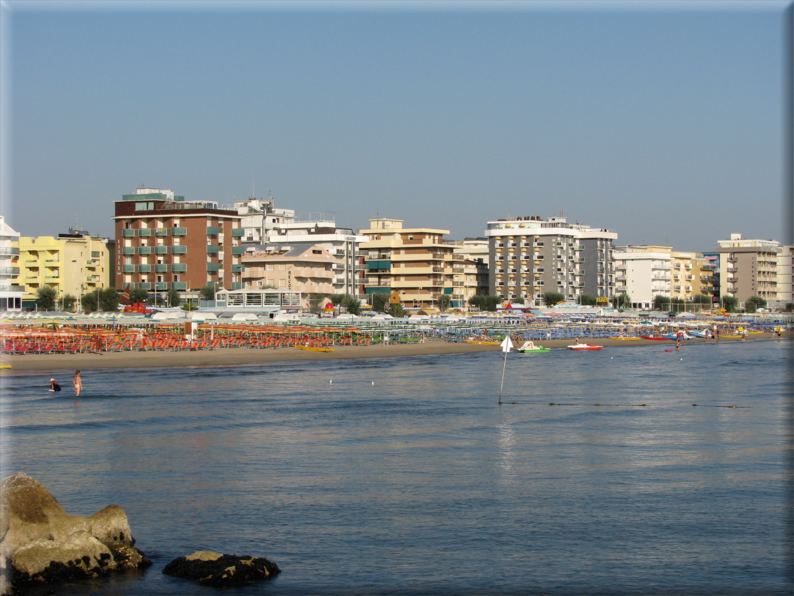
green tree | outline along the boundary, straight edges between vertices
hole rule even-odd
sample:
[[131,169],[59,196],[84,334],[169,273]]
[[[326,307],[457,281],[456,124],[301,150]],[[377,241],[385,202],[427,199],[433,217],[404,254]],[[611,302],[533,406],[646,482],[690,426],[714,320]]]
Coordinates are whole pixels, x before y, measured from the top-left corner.
[[56,308],[56,303],[57,293],[55,289],[50,286],[44,285],[37,290],[36,305],[37,303],[38,310],[45,311],[54,311]]
[[389,294],[382,292],[377,292],[372,295],[372,303],[373,311],[381,313],[388,309],[389,301]]
[[217,288],[217,284],[211,283],[200,289],[200,293],[201,297],[205,300],[215,300],[215,297]]
[[654,310],[671,310],[672,304],[672,300],[670,297],[662,295],[656,295],[654,298],[654,302],[653,306]]
[[746,300],[745,305],[746,309],[748,313],[752,313],[756,312],[758,308],[766,308],[767,304],[766,300],[759,296],[753,296]]
[[314,293],[309,295],[308,301],[309,305],[309,311],[313,313],[318,313],[321,309],[321,304],[324,298],[324,294]]
[[625,291],[619,295],[613,297],[612,300],[613,306],[618,309],[623,308],[631,308],[631,298]]
[[447,310],[450,304],[451,300],[451,296],[447,294],[440,294],[438,300],[438,306],[440,311],[443,312]]
[[794,310],[794,302],[787,302],[785,306],[785,311],[788,312],[793,312]]
[[564,294],[557,292],[547,292],[543,294],[543,301],[546,306],[552,306],[556,304],[565,300]]
[[192,311],[197,310],[198,307],[193,304],[192,302],[188,301],[187,301],[181,305],[181,309],[185,311]]
[[738,299],[732,296],[726,296],[721,299],[722,306],[726,311],[730,313],[735,312],[738,306]]
[[167,291],[166,296],[166,302],[169,307],[179,307],[181,302],[180,294],[178,290],[172,288]]
[[84,311],[89,312],[94,312],[98,310],[98,300],[97,291],[92,291],[82,296],[81,300],[81,304]]
[[345,294],[332,294],[329,298],[334,306],[341,306],[345,296]]
[[361,305],[360,300],[356,299],[355,297],[348,294],[345,294],[339,306],[345,307],[348,313],[355,315],[359,315],[361,311]]
[[129,291],[131,303],[145,303],[147,299],[149,294],[148,290],[140,288],[136,288]]
[[67,294],[62,297],[61,302],[61,306],[63,310],[69,312],[74,311],[77,300],[74,296]]
[[582,294],[579,298],[579,303],[584,306],[595,306],[597,303],[596,297],[588,294]]
[[98,291],[98,310],[109,312],[114,312],[118,310],[119,299],[120,297],[119,292],[114,288],[105,288]]
[[524,305],[525,303],[525,299],[521,296],[516,296],[512,298],[512,302],[513,304],[517,304]]
[[400,303],[396,303],[390,305],[388,312],[391,315],[396,318],[400,318],[405,316],[405,311],[403,305]]

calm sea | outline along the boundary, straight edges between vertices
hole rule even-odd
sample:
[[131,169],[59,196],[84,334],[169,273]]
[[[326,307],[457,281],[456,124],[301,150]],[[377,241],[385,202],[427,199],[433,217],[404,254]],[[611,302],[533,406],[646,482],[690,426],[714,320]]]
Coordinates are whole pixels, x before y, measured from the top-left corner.
[[50,374],[2,377],[2,448],[5,475],[22,470],[42,482],[71,514],[90,515],[112,502],[125,508],[138,544],[155,564],[144,573],[58,588],[57,595],[211,595],[217,591],[161,575],[171,559],[202,549],[269,557],[283,569],[276,580],[222,592],[226,594],[603,594],[772,595],[792,593],[791,432],[792,413],[791,342],[759,341],[715,345],[685,345],[680,353],[663,351],[671,346],[607,348],[599,352],[507,356],[503,405],[497,403],[503,364],[502,353],[172,369],[85,371],[85,393],[76,404],[67,373],[55,374],[65,390],[55,396],[47,391]]

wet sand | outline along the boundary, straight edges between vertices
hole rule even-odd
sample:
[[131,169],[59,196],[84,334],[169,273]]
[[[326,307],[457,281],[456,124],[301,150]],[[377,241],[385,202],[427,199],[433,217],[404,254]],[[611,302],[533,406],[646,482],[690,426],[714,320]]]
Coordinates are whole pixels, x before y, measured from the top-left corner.
[[[97,369],[248,365],[286,361],[400,357],[442,354],[464,354],[488,351],[501,351],[500,346],[487,346],[462,343],[450,343],[440,340],[429,339],[424,343],[399,344],[395,345],[347,346],[336,347],[333,352],[315,352],[292,348],[262,349],[240,348],[173,352],[163,351],[66,354],[5,356],[4,360],[13,367],[5,373],[12,374],[17,371],[87,370]],[[617,348],[641,345],[657,345],[661,349],[674,349],[675,341],[596,339],[582,337],[580,341],[612,348]],[[542,340],[534,343],[550,348],[563,349],[574,342],[568,339],[560,340]],[[771,333],[749,335],[747,342],[763,340],[774,341]],[[695,343],[705,343],[701,338],[682,342],[682,351],[686,351],[686,346]],[[739,339],[721,339],[722,342],[739,342]]]

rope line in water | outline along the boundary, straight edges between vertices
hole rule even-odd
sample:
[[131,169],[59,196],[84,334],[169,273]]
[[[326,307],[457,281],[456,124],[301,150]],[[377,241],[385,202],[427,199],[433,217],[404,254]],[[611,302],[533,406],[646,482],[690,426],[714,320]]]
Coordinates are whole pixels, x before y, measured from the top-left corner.
[[[598,403],[594,404],[583,404],[559,403],[549,402],[549,406],[582,407],[653,407],[646,404],[602,404]],[[692,407],[708,407],[717,408],[740,409],[752,409],[748,406],[724,405],[711,405],[707,404],[703,405],[696,404],[692,404]],[[511,405],[538,405],[530,403],[512,401],[514,402],[503,402]]]

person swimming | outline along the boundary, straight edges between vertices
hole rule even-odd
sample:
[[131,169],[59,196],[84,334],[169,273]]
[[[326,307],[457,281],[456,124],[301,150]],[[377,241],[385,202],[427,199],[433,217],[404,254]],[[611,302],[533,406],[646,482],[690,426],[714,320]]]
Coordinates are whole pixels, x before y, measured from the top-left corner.
[[53,392],[57,392],[61,391],[61,388],[54,378],[50,378],[50,391]]

